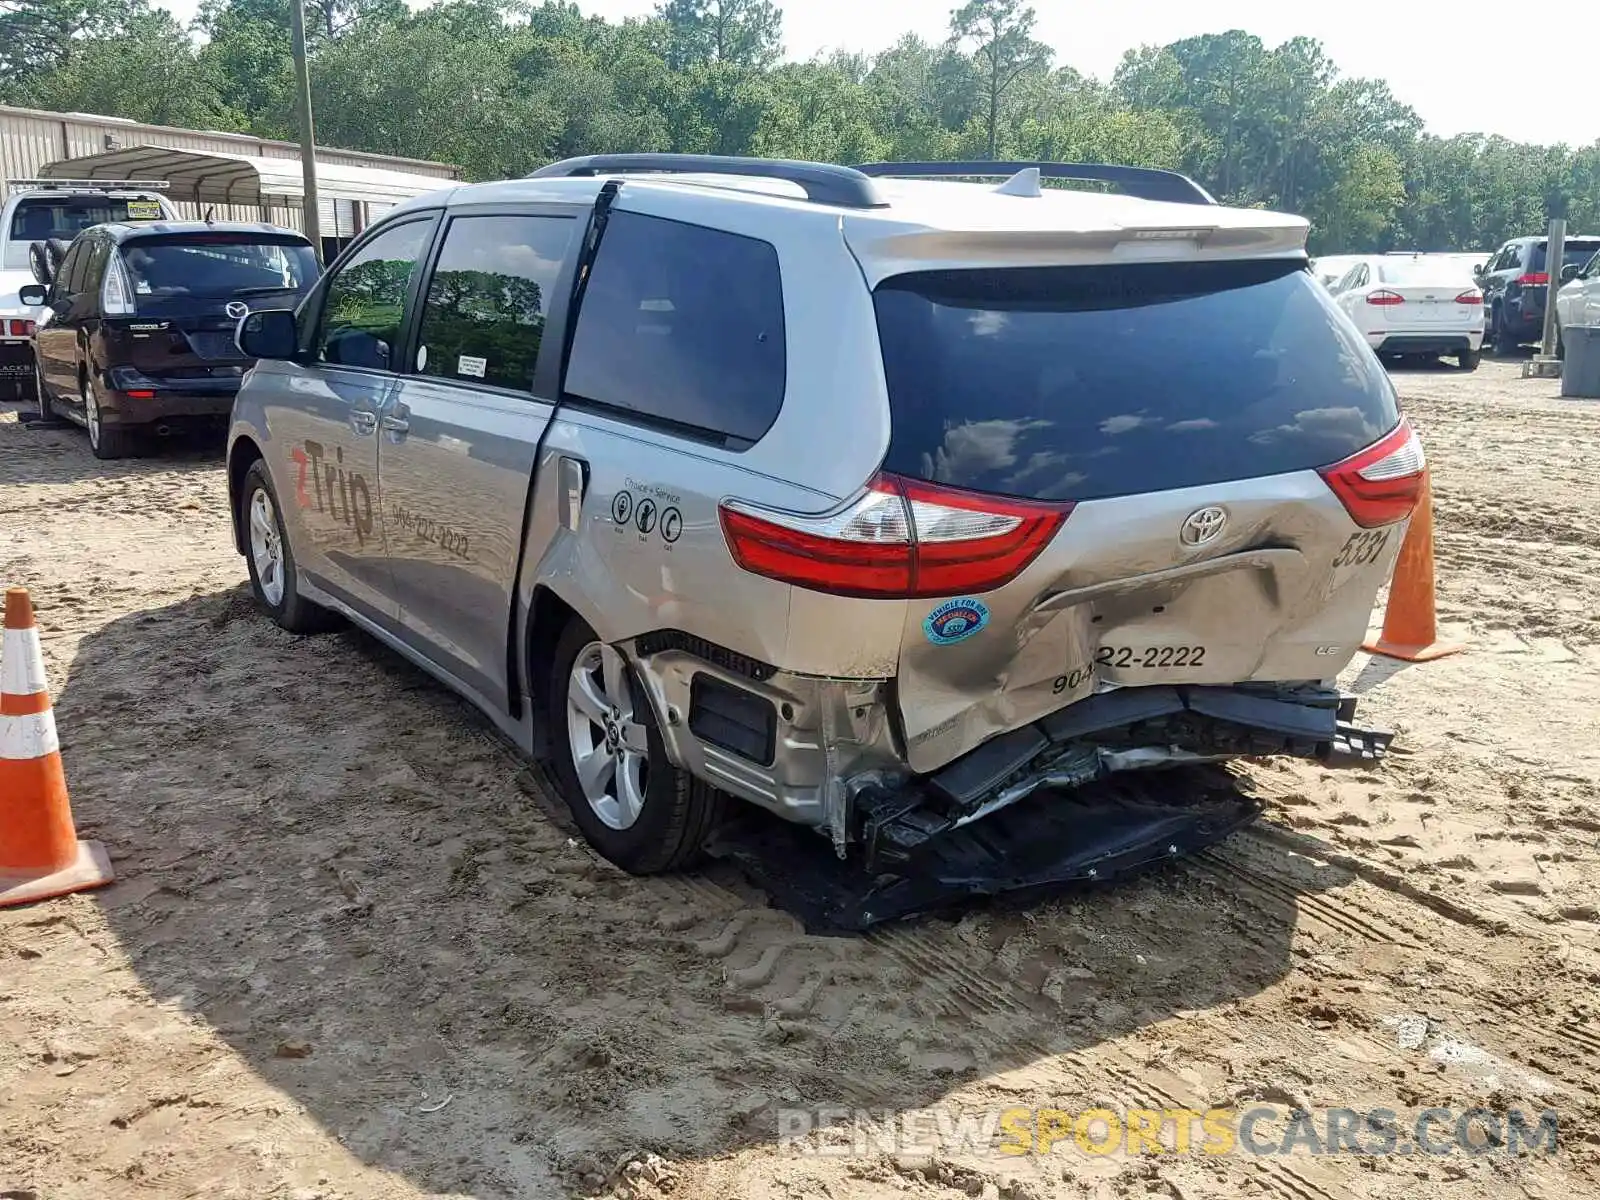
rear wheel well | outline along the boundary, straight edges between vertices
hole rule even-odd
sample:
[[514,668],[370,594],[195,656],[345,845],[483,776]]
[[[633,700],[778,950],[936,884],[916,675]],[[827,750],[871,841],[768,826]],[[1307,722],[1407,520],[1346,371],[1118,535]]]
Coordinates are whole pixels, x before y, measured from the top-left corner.
[[549,753],[551,730],[545,682],[553,669],[555,652],[563,631],[577,615],[575,610],[553,591],[540,586],[535,592],[529,616],[526,642],[528,665],[528,691],[530,695],[534,753],[541,758]]
[[240,437],[230,449],[227,470],[230,519],[234,533],[235,546],[239,553],[245,554],[244,534],[239,511],[240,492],[246,475],[252,464],[264,457],[256,443],[250,437]]

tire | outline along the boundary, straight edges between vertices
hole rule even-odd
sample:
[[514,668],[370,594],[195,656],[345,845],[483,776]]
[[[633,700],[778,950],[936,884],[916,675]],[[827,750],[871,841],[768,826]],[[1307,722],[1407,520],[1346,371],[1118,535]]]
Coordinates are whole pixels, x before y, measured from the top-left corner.
[[36,351],[34,357],[34,383],[40,423],[51,422],[58,419],[54,411],[53,404],[46,387]]
[[[603,856],[629,873],[643,875],[672,871],[689,865],[700,855],[706,839],[720,817],[721,797],[712,787],[669,762],[653,709],[631,667],[618,651],[604,644],[581,620],[573,618],[562,632],[554,653],[547,700],[556,779],[584,837]],[[579,779],[581,742],[612,763],[610,770],[597,772],[593,791],[607,793],[602,800],[593,802]],[[579,693],[579,675],[599,686],[585,696],[590,707],[608,711],[615,740],[607,737],[604,725],[581,714],[571,698]],[[631,818],[623,797],[625,780],[632,779],[636,807]],[[610,689],[625,693],[620,701],[609,693]]]
[[1467,372],[1475,371],[1479,368],[1481,361],[1481,350],[1471,350],[1462,352],[1455,357],[1460,370]]
[[1494,354],[1498,357],[1508,357],[1514,355],[1519,344],[1515,339],[1503,326],[1499,318],[1498,308],[1491,326],[1491,337]]
[[138,434],[119,426],[103,424],[96,387],[91,374],[85,372],[80,378],[81,398],[91,451],[99,460],[116,460],[136,454],[140,448]]
[[37,241],[30,244],[28,253],[30,270],[36,283],[48,287],[51,282],[51,272],[50,259],[44,242]]
[[[322,607],[302,597],[298,591],[298,576],[289,541],[285,533],[276,495],[263,461],[258,459],[248,468],[240,494],[238,519],[244,535],[251,591],[258,605],[286,632],[302,635],[327,631],[337,624],[337,616]],[[277,549],[276,573],[269,568],[274,559],[268,548],[274,541]],[[259,517],[262,523],[260,530],[252,528],[252,520]],[[256,498],[264,498],[264,509],[257,511]],[[256,537],[259,532],[261,539],[259,555]]]

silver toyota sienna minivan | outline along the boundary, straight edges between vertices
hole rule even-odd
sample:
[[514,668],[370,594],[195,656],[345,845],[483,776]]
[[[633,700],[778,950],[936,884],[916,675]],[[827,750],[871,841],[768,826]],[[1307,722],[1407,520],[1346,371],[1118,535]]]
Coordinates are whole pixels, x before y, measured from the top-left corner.
[[228,458],[233,523],[258,601],[285,630],[307,633],[341,614],[467,696],[525,751],[547,757],[583,832],[604,855],[635,873],[675,869],[700,851],[730,796],[811,828],[875,870],[915,871],[913,847],[986,827],[1047,789],[1057,811],[1075,789],[1127,772],[1257,754],[1372,762],[1387,737],[1358,731],[1332,681],[1357,650],[1423,484],[1424,454],[1378,361],[1307,271],[1303,218],[1220,206],[1195,183],[1165,171],[1066,164],[881,164],[867,168],[659,154],[565,160],[521,180],[458,187],[406,202],[361,235],[296,311],[254,311],[239,325],[241,351],[259,361],[237,395]]

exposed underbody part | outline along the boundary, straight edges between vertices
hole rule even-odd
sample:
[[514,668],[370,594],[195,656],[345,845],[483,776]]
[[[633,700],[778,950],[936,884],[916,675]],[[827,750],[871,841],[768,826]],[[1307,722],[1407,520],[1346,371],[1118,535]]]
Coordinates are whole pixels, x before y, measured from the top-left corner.
[[1319,760],[1333,766],[1372,764],[1385,754],[1391,734],[1353,727],[1354,699],[1325,688],[1297,688],[1152,687],[1109,690],[992,741],[933,775],[897,784],[873,773],[849,781],[850,860],[828,854],[820,839],[758,817],[733,823],[713,838],[711,852],[734,861],[813,932],[850,932],[977,898],[1100,882],[1213,845],[1256,817],[1261,809],[1217,763],[1238,757],[1288,755]]
[[1239,790],[1223,768],[1202,765],[1157,772],[1120,773],[1082,788],[1045,787],[981,821],[961,827],[947,824],[911,846],[899,847],[900,865],[870,871],[859,858],[841,862],[821,839],[797,826],[755,811],[718,829],[708,847],[713,856],[731,861],[812,934],[851,935],[882,923],[939,912],[976,900],[1004,897],[1009,902],[1030,900],[1052,890],[1106,883],[1220,842],[1260,814],[1260,803]]

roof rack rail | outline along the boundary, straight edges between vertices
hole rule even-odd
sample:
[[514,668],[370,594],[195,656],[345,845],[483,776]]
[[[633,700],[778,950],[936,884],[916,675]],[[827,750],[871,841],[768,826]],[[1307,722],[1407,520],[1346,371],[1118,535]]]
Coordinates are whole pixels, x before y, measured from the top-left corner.
[[713,155],[660,153],[623,153],[582,156],[553,162],[531,173],[528,178],[572,177],[616,173],[649,173],[710,174],[784,180],[798,185],[812,203],[854,208],[877,208],[886,204],[869,178],[857,169],[835,165],[801,161]]
[[148,181],[138,180],[29,178],[5,179],[7,189],[40,190],[59,190],[86,189],[100,191],[156,190],[161,191],[170,189],[170,182],[162,180]]
[[1109,164],[1033,162],[1019,161],[1001,162],[984,160],[948,162],[884,162],[859,165],[854,169],[869,177],[932,178],[1003,178],[1034,168],[1046,179],[1070,179],[1113,183],[1130,196],[1155,201],[1215,206],[1218,202],[1196,182],[1179,173],[1161,169]]

